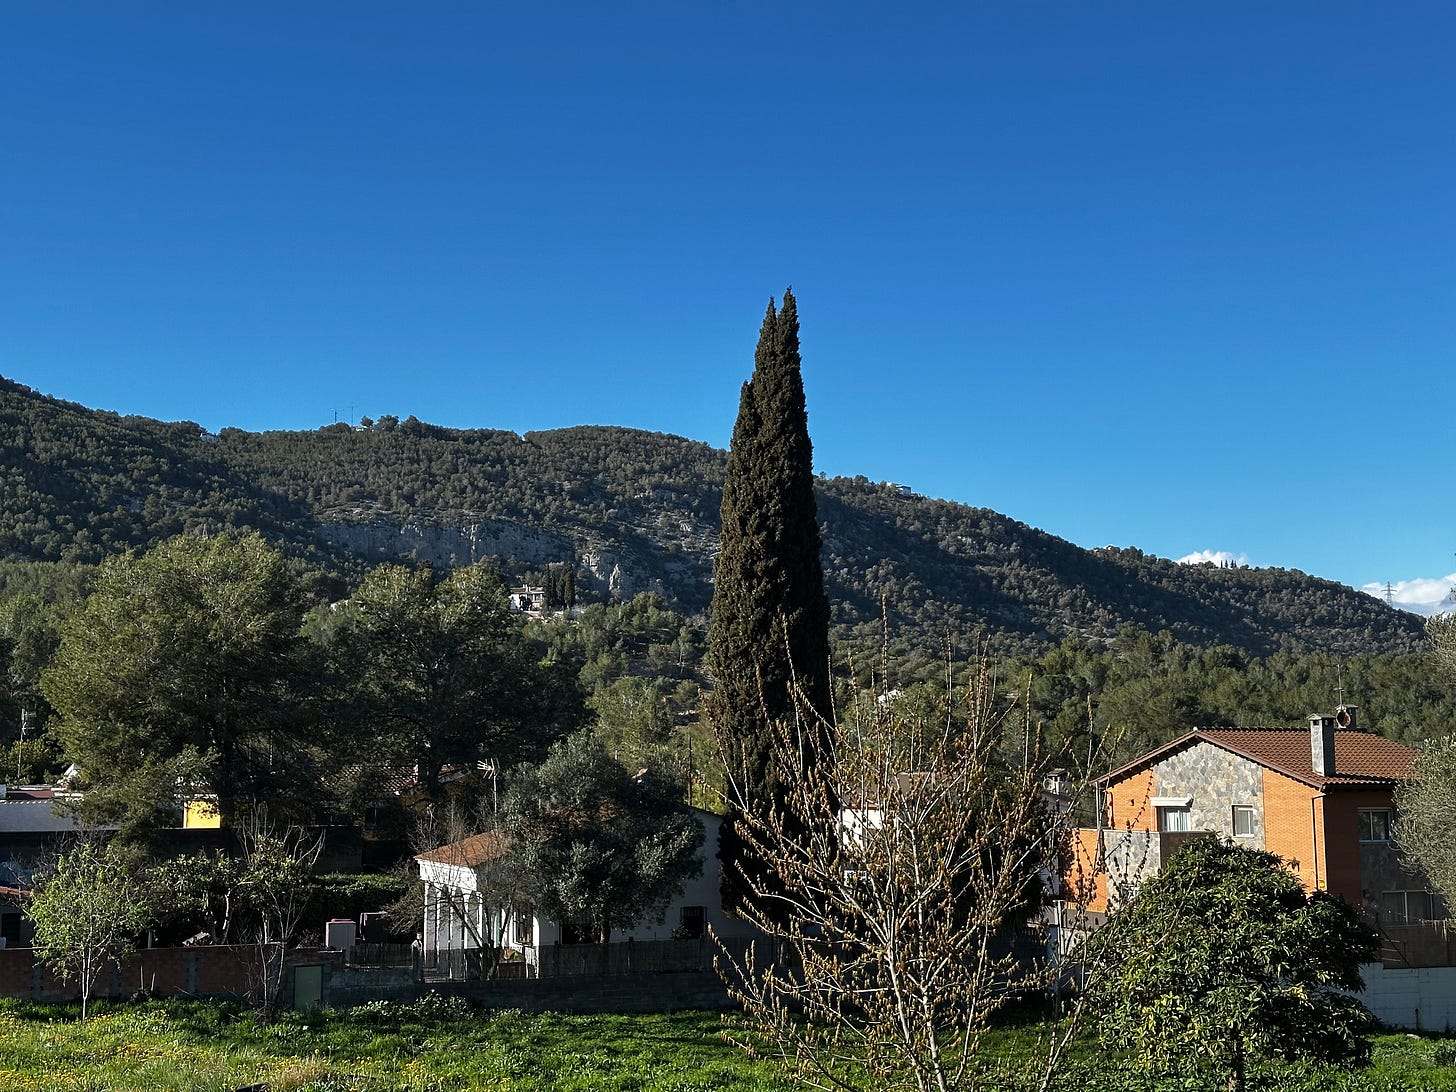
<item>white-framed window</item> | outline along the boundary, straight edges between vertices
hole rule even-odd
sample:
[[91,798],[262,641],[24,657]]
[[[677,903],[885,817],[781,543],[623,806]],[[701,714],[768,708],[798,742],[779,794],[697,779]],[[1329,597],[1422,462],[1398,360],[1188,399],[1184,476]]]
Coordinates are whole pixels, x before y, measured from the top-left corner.
[[1190,830],[1191,807],[1186,806],[1162,807],[1157,808],[1159,831],[1165,833],[1184,833]]
[[1393,823],[1393,811],[1389,808],[1361,808],[1358,813],[1359,841],[1364,842],[1390,842]]
[[1256,818],[1254,805],[1232,805],[1232,829],[1234,837],[1253,837],[1256,832]]

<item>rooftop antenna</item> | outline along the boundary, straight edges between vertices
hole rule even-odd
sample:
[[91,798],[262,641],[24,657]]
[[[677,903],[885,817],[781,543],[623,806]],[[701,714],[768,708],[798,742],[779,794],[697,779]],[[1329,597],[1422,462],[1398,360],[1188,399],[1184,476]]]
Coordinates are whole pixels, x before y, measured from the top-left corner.
[[1343,706],[1345,689],[1343,685],[1343,664],[1341,661],[1337,666],[1337,685],[1335,689],[1335,693],[1337,698],[1337,706]]
[[23,706],[20,713],[20,745],[17,749],[17,771],[16,780],[18,785],[23,781],[22,772],[22,763],[24,752],[24,746],[26,734],[32,722],[34,714],[28,709]]

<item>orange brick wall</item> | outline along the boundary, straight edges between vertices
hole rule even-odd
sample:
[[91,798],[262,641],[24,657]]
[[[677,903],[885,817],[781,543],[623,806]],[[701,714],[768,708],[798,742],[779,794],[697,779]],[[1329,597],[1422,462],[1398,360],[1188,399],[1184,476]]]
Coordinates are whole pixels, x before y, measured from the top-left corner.
[[1322,821],[1320,801],[1315,799],[1317,791],[1307,785],[1265,768],[1263,772],[1263,789],[1265,848],[1297,866],[1296,873],[1308,891],[1325,886],[1327,879],[1327,869],[1324,857],[1324,836],[1317,830]]
[[1101,913],[1107,913],[1107,877],[1101,866],[1099,851],[1100,832],[1094,829],[1080,828],[1072,832],[1071,852],[1067,875],[1063,878],[1067,902],[1076,904],[1083,910]]
[[1107,787],[1105,798],[1104,824],[1108,829],[1150,831],[1156,830],[1157,816],[1149,802],[1156,794],[1152,767],[1141,772],[1135,773]]

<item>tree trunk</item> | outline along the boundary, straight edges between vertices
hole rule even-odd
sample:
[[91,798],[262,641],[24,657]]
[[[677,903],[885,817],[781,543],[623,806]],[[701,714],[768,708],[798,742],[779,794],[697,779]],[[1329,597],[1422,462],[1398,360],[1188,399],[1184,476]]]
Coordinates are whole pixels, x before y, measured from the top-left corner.
[[1227,1082],[1228,1092],[1245,1092],[1245,1053],[1240,1029],[1236,1028],[1231,1046],[1231,1067]]

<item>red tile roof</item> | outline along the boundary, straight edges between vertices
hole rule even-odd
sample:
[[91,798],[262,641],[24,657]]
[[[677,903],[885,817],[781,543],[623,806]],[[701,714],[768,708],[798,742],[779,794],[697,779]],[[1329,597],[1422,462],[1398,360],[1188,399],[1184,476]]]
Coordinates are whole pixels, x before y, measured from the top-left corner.
[[493,831],[474,835],[417,855],[415,860],[472,868],[504,856],[509,849],[509,838],[502,833]]
[[1371,733],[1358,731],[1335,731],[1335,776],[1325,776],[1314,773],[1308,729],[1228,728],[1198,729],[1099,778],[1100,782],[1114,781],[1137,769],[1155,764],[1169,755],[1199,742],[1208,742],[1317,788],[1359,787],[1388,784],[1409,778],[1412,764],[1420,752],[1403,744]]

